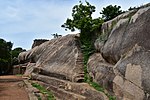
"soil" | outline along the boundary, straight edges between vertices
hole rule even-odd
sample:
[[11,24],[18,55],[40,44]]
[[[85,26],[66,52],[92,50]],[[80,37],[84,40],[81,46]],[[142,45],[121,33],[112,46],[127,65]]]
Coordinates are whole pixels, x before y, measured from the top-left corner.
[[0,100],[29,100],[28,94],[25,89],[24,82],[21,80],[23,80],[21,76],[16,76],[10,75],[8,76],[0,76]]

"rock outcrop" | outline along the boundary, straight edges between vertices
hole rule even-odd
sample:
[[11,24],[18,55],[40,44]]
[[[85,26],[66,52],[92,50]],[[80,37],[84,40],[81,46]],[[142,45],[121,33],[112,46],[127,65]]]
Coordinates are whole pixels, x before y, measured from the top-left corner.
[[88,65],[88,71],[90,75],[91,77],[92,75],[93,81],[98,83],[105,88],[111,92],[113,91],[113,87],[112,89],[113,85],[112,82],[115,76],[113,70],[113,66],[115,65],[110,64],[105,61],[100,53],[96,53],[94,54],[89,58]]
[[150,92],[150,72],[149,74],[150,68],[149,66],[150,62],[150,51],[145,49],[146,48],[140,47],[142,46],[135,45],[132,50],[131,50],[124,56],[120,59],[114,67],[114,71],[116,76],[114,80],[113,79],[114,85],[114,91],[116,95],[120,98],[127,98],[134,100],[149,100],[150,98],[149,96]]
[[78,34],[76,35],[71,34],[73,35],[69,35],[62,37],[58,38],[45,42],[38,46],[36,46],[32,49],[25,52],[20,53],[18,58],[20,62],[24,63],[28,63],[26,67],[26,70],[24,76],[28,76],[37,81],[47,89],[51,90],[54,94],[55,96],[58,100],[108,100],[108,98],[104,93],[100,92],[97,91],[88,84],[87,83],[83,83],[84,77],[84,68],[83,57],[81,52],[79,38]]
[[[117,97],[118,100],[149,100],[150,98],[150,68],[149,64],[150,64],[149,60],[150,52],[149,54],[150,47],[149,42],[150,44],[150,4],[146,5],[148,6],[144,6],[139,9],[136,9],[125,13],[120,15],[112,20],[106,22],[102,25],[101,36],[105,37],[106,39],[105,41],[100,39],[102,38],[101,37],[95,41],[95,46],[97,50],[98,53],[92,55],[89,60],[88,65],[88,69],[89,73],[93,73],[91,75],[95,81],[104,86],[103,82],[104,84],[105,82],[106,88],[110,89],[112,88],[114,93]],[[107,85],[110,84],[114,84],[109,86],[107,86]]]
[[[97,52],[92,55],[89,59],[87,67],[88,72],[92,78],[94,82],[96,82],[108,90],[108,91],[116,96],[117,100],[150,100],[150,54],[150,18],[150,4],[145,5],[147,6],[143,6],[138,9],[133,10],[120,15],[113,19],[109,21],[104,23],[102,26],[100,38],[95,41],[95,47]],[[28,63],[26,67],[25,76],[31,76],[33,80],[35,80],[48,89],[53,91],[54,95],[60,100],[96,100],[109,100],[104,93],[98,92],[94,89],[90,87],[87,83],[78,83],[83,81],[84,77],[84,73],[83,56],[81,51],[79,39],[78,35],[68,35],[63,37],[62,37],[45,42],[25,52],[20,53],[18,57],[21,63]]]
[[48,41],[49,40],[43,39],[35,39],[33,43],[32,48],[33,48],[40,45],[41,44]]
[[[66,80],[78,82],[76,81],[81,81],[84,79],[83,62],[82,55],[79,45],[80,47],[80,43],[78,40],[78,36],[74,35],[67,35],[67,36],[56,39],[53,39],[42,44],[33,48],[34,49],[28,50],[30,51],[20,53],[19,58],[20,62],[23,61],[30,61],[30,63],[35,63],[35,65],[32,70],[33,70],[34,71],[29,71],[32,73],[33,72],[41,74],[49,75],[50,76],[54,76],[58,78]],[[28,67],[29,67],[34,65],[29,64]],[[27,70],[32,68],[27,68],[26,73],[28,73]]]
[[110,61],[111,63],[111,61],[115,63],[120,59],[121,55],[127,52],[132,49],[132,48],[136,43],[141,46],[147,49],[150,49],[150,45],[149,44],[150,40],[150,36],[149,31],[150,33],[150,28],[147,27],[150,27],[150,9],[149,9],[150,7],[146,7],[148,8],[143,8],[138,10],[133,16],[128,16],[127,18],[121,19],[114,25],[113,29],[112,29],[107,41],[106,42],[103,48],[102,53],[105,56],[103,56],[106,60],[108,57]]

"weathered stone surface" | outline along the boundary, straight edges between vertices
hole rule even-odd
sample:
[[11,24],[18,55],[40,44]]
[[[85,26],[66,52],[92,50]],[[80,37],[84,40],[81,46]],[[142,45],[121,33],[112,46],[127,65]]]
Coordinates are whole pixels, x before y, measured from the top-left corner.
[[[112,30],[109,36],[107,41],[104,46],[103,49],[102,54],[103,52],[103,57],[107,59],[107,57],[109,62],[113,62],[115,63],[120,59],[121,55],[122,55],[130,50],[136,44],[138,44],[142,46],[147,49],[150,49],[150,44],[149,46],[150,38],[150,28],[147,27],[150,27],[150,11],[150,7],[145,8],[141,9],[130,18],[129,16],[127,19],[121,19]],[[122,23],[123,24],[118,24],[118,23]],[[140,14],[138,13],[141,12]],[[139,17],[134,17],[137,16]]]
[[113,85],[112,86],[113,82],[112,82],[114,78],[113,67],[114,66],[110,64],[105,61],[100,53],[96,53],[94,54],[89,58],[88,65],[88,71],[90,75],[91,77],[92,75],[93,80],[98,83],[102,86],[106,88],[110,91],[112,91]]
[[[64,77],[61,79],[64,79],[72,81],[78,81],[83,80],[84,76],[83,65],[83,61],[82,54],[80,48],[80,43],[78,40],[78,36],[76,35],[68,35],[60,38],[54,39],[53,39],[42,44],[33,48],[34,49],[28,50],[30,51],[20,53],[19,58],[20,61],[30,61],[31,63],[35,63],[35,68],[33,68],[33,71],[37,72],[35,73],[43,74],[51,76],[52,75],[59,78],[60,77]],[[28,73],[28,70],[31,74],[30,69],[25,71]]]
[[23,64],[15,65],[13,67],[13,75],[20,74],[24,74],[24,73],[26,70],[27,63]]
[[26,69],[24,73],[24,76],[30,76],[33,71],[34,67],[35,67],[35,63],[28,63],[28,66],[27,64]]
[[114,82],[113,88],[114,88],[115,95],[117,96],[117,99],[122,100],[143,100],[144,99],[144,95],[145,95],[143,90],[142,89],[131,82],[127,80],[125,80],[121,77],[120,76],[116,76],[113,82]]
[[121,97],[126,98],[133,100],[149,100],[143,98],[149,98],[149,96],[144,94],[150,94],[150,76],[149,71],[150,73],[150,66],[149,68],[150,62],[150,51],[143,48],[141,46],[135,45],[134,48],[127,53],[126,53],[124,57],[123,55],[119,62],[115,65],[114,70],[116,76],[114,80],[114,92]]
[[78,34],[76,35],[69,35],[59,38],[50,40],[50,41],[45,42],[38,46],[36,46],[32,49],[22,53],[21,52],[18,58],[19,58],[20,62],[28,62],[28,65],[26,65],[26,70],[24,76],[29,76],[33,80],[35,80],[39,82],[39,83],[43,82],[41,85],[45,86],[45,88],[53,92],[57,99],[60,100],[108,100],[108,98],[104,93],[96,91],[96,90],[86,83],[75,83],[78,82],[83,82],[84,77],[84,73],[83,56],[80,49],[80,43],[78,39]]
[[36,74],[32,73],[32,79],[34,79],[38,81],[43,82],[42,85],[46,87],[47,89],[52,91],[56,97],[60,99],[61,100],[71,100],[69,99],[74,100],[109,100],[107,96],[102,92],[99,92],[94,89],[95,88],[90,87],[90,85],[86,83],[74,83],[69,81],[63,80],[57,79],[59,78],[50,77],[43,75]]
[[98,38],[94,43],[94,45],[96,49],[97,52],[102,52],[102,49],[104,45],[104,42],[100,42]]
[[42,39],[35,39],[32,45],[32,49],[33,48],[42,44],[43,43],[47,41],[48,41],[50,40]]
[[119,20],[130,17],[131,16],[137,11],[135,10],[131,10],[133,11],[129,11],[118,16],[111,20],[104,23],[103,24],[101,28],[101,30],[102,34],[106,34],[107,33],[109,35],[111,31],[117,23]]
[[[150,44],[149,46],[150,40],[150,9],[150,4],[141,7],[137,9],[125,13],[118,16],[112,20],[105,22],[102,26],[102,36],[106,34],[107,36],[107,41],[98,40],[98,38],[95,42],[95,47],[97,51],[103,56],[99,58],[96,53],[90,57],[89,63],[91,67],[92,68],[88,67],[90,73],[98,67],[92,67],[94,66],[98,66],[98,65],[102,67],[101,63],[102,64],[107,62],[114,65],[112,73],[114,72],[115,73],[115,77],[113,81],[113,90],[119,100],[149,100],[150,98],[150,76],[149,71],[150,73],[150,66],[149,68],[150,62]],[[97,70],[97,75],[102,76],[102,70]],[[96,76],[95,78],[93,74],[90,75],[95,79],[98,80]],[[103,58],[103,60],[97,60],[101,58]],[[108,77],[110,77],[109,74]]]
[[[113,90],[118,100],[150,100],[150,66],[149,68],[150,62],[150,44],[149,46],[150,40],[150,3],[149,5],[141,7],[138,9],[133,10],[120,15],[112,20],[104,23],[102,26],[102,38],[103,34],[106,39],[102,40],[98,39],[95,42],[95,47],[99,53],[96,53],[91,56],[88,62],[88,73],[92,76],[93,80],[101,85],[111,91]],[[32,78],[40,81],[44,82],[45,86],[50,87],[56,95],[60,98],[64,95],[66,95],[68,100],[70,96],[74,99],[89,100],[104,100],[109,98],[104,99],[105,95],[104,96],[96,92],[89,87],[86,87],[85,84],[81,84],[71,83],[72,82],[78,82],[82,81],[84,77],[83,64],[83,57],[80,48],[80,44],[78,40],[78,35],[67,35],[67,36],[56,39],[51,40],[41,44],[28,51],[20,53],[19,58],[19,62],[30,62],[26,70],[26,74],[32,74]],[[35,63],[32,66],[31,63]]]
[[[107,39],[106,43],[101,43],[101,41],[100,39],[98,44],[98,40],[94,43],[96,44],[95,46],[98,52],[99,51],[100,51],[105,59],[109,62],[114,64],[120,59],[121,55],[122,55],[130,50],[136,43],[140,45],[141,45],[147,49],[150,49],[149,43],[150,41],[150,28],[147,27],[150,27],[150,6],[149,7],[133,10],[120,15],[115,18],[114,19],[104,23],[102,26],[102,34],[106,34],[107,35]],[[104,44],[103,48],[102,45],[102,44]]]

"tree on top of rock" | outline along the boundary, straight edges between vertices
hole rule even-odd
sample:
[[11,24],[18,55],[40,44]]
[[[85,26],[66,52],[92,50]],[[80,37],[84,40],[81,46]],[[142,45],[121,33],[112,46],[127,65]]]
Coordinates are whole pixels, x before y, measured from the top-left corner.
[[99,28],[103,21],[101,18],[99,18],[93,19],[92,16],[93,12],[95,12],[95,6],[91,5],[90,3],[86,1],[84,5],[81,1],[79,1],[79,5],[75,5],[72,10],[72,19],[68,18],[67,19],[66,21],[61,27],[65,28],[65,30],[70,29],[68,30],[75,31],[75,29],[77,29],[80,31],[80,35],[81,39],[83,35],[85,37],[83,38],[88,38],[92,35],[91,32],[98,28]]
[[106,21],[110,20],[114,18],[123,13],[123,11],[119,9],[121,9],[121,6],[119,6],[115,5],[115,6],[110,5],[108,6],[103,8],[103,10],[99,13],[102,14],[102,18]]

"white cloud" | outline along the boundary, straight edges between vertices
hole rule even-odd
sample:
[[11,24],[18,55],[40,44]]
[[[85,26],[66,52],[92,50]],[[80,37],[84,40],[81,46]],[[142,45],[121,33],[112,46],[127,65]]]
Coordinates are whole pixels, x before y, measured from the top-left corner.
[[[71,12],[72,8],[75,4],[78,4],[78,0],[0,0],[0,37],[2,37],[13,42],[14,42],[15,46],[22,46],[29,49],[29,48],[31,44],[30,44],[34,38],[51,38],[51,33],[55,33],[56,32],[62,34],[66,34],[69,32],[65,32],[63,28],[61,28],[61,24],[63,24],[67,18],[71,16]],[[96,17],[100,16],[99,13],[103,6],[107,6],[109,4],[122,4],[122,6],[126,7],[126,8],[131,5],[131,1],[127,0],[128,1],[108,0],[88,0],[90,3],[97,6],[97,12],[92,16]],[[136,1],[132,2],[132,5],[138,4],[142,2],[139,0],[140,1]],[[24,42],[19,42],[21,41],[26,41]],[[142,1],[144,2],[145,1],[146,3],[146,0]],[[86,0],[82,0],[83,2]]]

